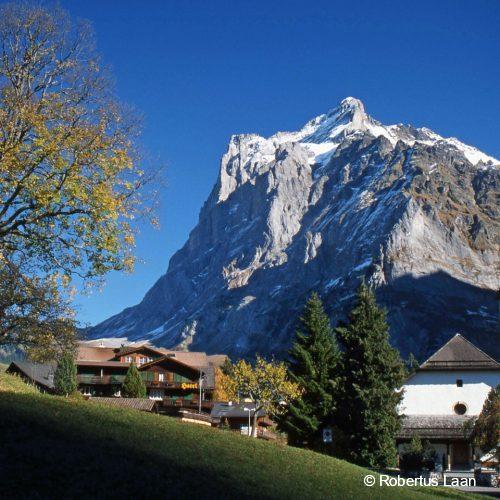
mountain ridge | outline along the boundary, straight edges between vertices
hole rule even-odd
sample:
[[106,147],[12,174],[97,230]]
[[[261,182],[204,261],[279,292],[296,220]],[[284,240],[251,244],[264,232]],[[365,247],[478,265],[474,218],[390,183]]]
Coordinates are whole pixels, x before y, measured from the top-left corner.
[[[233,135],[221,162],[219,178],[200,212],[199,221],[183,247],[172,257],[166,274],[162,276],[138,304],[90,329],[90,337],[126,336],[132,339],[145,338],[165,346],[224,352],[237,356],[260,353],[283,355],[291,338],[294,317],[312,289],[321,292],[334,323],[345,315],[360,277],[365,276],[388,309],[393,342],[404,353],[426,354],[458,327],[484,347],[493,346],[497,320],[494,295],[498,287],[498,207],[494,195],[499,179],[499,161],[453,138],[446,139],[428,129],[399,124],[386,126],[366,114],[362,101],[347,97],[334,109],[309,121],[298,132],[279,132],[267,138],[254,134]],[[446,282],[444,305],[450,309],[449,326],[435,322],[435,333],[419,313],[429,315],[429,299]],[[415,280],[415,297],[408,297],[407,276]],[[401,305],[406,302],[417,308],[417,317]],[[456,300],[464,301],[464,312],[454,309]],[[421,289],[423,277],[434,289]],[[430,280],[431,276],[439,277],[437,284]]]

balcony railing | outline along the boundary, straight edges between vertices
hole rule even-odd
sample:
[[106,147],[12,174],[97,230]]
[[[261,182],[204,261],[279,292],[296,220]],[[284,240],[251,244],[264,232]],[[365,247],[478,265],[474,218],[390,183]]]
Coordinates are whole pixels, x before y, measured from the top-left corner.
[[125,375],[102,375],[104,376],[93,375],[79,374],[77,378],[78,383],[84,384],[97,385],[106,385],[123,384],[125,377]]
[[[97,385],[111,385],[115,384],[119,385],[124,383],[125,375],[103,375],[103,376],[87,374],[79,374],[77,377],[77,381],[82,384]],[[143,379],[147,387],[148,388],[171,389],[181,389],[185,390],[198,391],[199,389],[198,383],[193,381],[185,381],[181,382],[175,381],[159,381]],[[211,389],[204,386],[203,389]]]
[[[190,408],[195,409],[199,408],[199,399],[192,399],[180,398],[174,399],[166,397],[159,403],[166,407]],[[212,408],[214,402],[206,400],[202,400],[201,407],[205,409]]]
[[165,381],[144,380],[147,387],[154,388],[172,388],[183,389],[198,390],[198,386],[197,382],[183,382]]

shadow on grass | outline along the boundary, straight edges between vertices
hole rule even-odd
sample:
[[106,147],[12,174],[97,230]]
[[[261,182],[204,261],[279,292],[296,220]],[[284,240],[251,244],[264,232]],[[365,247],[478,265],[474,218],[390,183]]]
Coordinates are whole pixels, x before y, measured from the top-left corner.
[[[96,422],[85,425],[78,425],[64,418],[66,412],[54,406],[45,409],[31,396],[0,392],[0,498],[86,498],[145,497],[151,496],[165,498],[250,498],[250,492],[246,491],[229,476],[225,477],[195,463],[191,466],[180,464],[173,453],[135,448],[132,443],[135,439],[140,440],[141,436],[127,435],[128,445],[115,437],[96,436]],[[129,433],[134,432],[131,425]]]

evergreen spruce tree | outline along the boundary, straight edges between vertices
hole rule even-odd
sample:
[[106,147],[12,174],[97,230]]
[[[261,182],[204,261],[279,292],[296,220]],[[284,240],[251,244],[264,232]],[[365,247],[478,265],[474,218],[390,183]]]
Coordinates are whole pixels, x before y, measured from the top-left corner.
[[74,360],[73,353],[67,352],[62,355],[58,363],[54,376],[54,384],[56,392],[61,395],[67,396],[73,393],[77,390],[77,369]]
[[146,388],[144,380],[143,380],[139,371],[134,363],[131,363],[126,375],[122,388],[121,392],[123,397],[132,398],[146,398]]
[[405,378],[405,368],[397,350],[390,346],[388,328],[385,311],[378,306],[373,292],[363,281],[358,290],[356,304],[350,313],[348,323],[340,326],[336,330],[339,339],[344,348],[342,364],[343,380],[336,421],[342,431],[345,449],[344,458],[361,465],[373,467],[382,467],[393,465],[396,459],[395,436],[401,424],[397,409],[403,395],[399,390]]
[[328,318],[324,311],[322,302],[315,292],[306,303],[289,357],[288,371],[291,380],[299,385],[302,394],[290,404],[280,426],[288,435],[290,444],[318,449],[322,449],[322,428],[329,424],[334,405],[334,395],[338,382],[338,373],[340,353]]

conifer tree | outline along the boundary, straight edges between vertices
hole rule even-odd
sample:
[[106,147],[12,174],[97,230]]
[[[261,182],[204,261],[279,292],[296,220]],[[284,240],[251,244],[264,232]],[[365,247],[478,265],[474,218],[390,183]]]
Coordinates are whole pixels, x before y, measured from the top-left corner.
[[56,392],[61,395],[67,396],[73,393],[77,390],[77,370],[74,361],[73,353],[67,352],[62,355],[58,363],[54,376],[54,384]]
[[397,350],[389,345],[389,335],[385,310],[377,306],[374,293],[363,281],[358,290],[356,303],[350,313],[348,323],[340,326],[335,330],[344,348],[342,366],[343,375],[341,396],[336,417],[344,444],[344,455],[346,459],[364,466],[383,467],[394,464],[396,459],[395,437],[401,423],[397,408],[403,395],[399,390],[405,378],[405,368]]
[[280,425],[288,434],[290,444],[321,449],[322,430],[330,421],[330,417],[334,408],[334,394],[338,384],[338,367],[340,355],[338,346],[328,318],[324,311],[322,302],[316,293],[313,293],[306,304],[300,322],[300,326],[296,333],[295,340],[289,353],[289,360],[288,367],[290,379],[299,385],[301,395],[289,405],[285,416]]
[[126,375],[123,385],[122,389],[122,393],[123,397],[132,398],[146,398],[146,388],[145,384],[137,367],[134,363],[131,363]]

